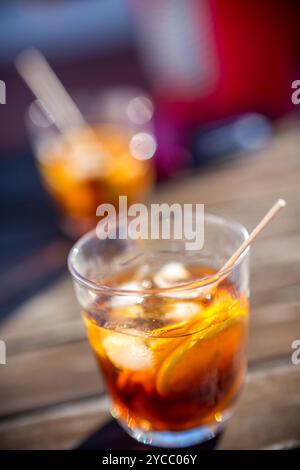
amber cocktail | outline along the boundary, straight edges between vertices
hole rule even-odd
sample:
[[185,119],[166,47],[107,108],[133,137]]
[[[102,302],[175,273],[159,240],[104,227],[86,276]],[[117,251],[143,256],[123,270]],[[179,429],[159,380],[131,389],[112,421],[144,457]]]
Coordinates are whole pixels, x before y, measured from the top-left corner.
[[[223,261],[246,236],[246,232],[238,224],[230,224],[212,216],[206,216],[206,250],[201,254],[177,252],[158,249],[150,252],[143,246],[125,248],[124,242],[116,241],[97,242],[93,234],[86,235],[70,256],[70,268],[74,277],[78,298],[83,308],[83,315],[89,340],[112,399],[112,413],[129,433],[142,442],[159,446],[185,446],[197,443],[214,436],[228,419],[242,384],[246,366],[246,356],[245,352],[248,322],[248,281],[247,252],[223,281],[216,274],[217,264],[222,265]],[[83,267],[92,254],[88,270]]]
[[127,195],[129,204],[144,200],[153,184],[153,170],[152,163],[134,158],[130,151],[130,136],[126,130],[120,127],[103,124],[92,128],[86,127],[70,131],[63,136],[56,136],[42,141],[37,150],[38,164],[43,180],[57,207],[65,230],[72,235],[81,234],[95,226],[97,222],[96,209],[101,203],[109,203],[117,206],[119,194]]
[[86,98],[80,106],[86,111],[85,124],[59,132],[52,119],[36,101],[28,109],[27,125],[43,181],[59,213],[61,225],[68,234],[76,238],[94,227],[99,220],[96,214],[97,207],[103,203],[117,206],[119,195],[127,196],[129,204],[144,201],[153,185],[154,175],[152,158],[156,150],[156,144],[152,124],[153,106],[151,100],[143,95],[139,90],[121,89],[107,90],[101,94],[96,94],[92,101]]

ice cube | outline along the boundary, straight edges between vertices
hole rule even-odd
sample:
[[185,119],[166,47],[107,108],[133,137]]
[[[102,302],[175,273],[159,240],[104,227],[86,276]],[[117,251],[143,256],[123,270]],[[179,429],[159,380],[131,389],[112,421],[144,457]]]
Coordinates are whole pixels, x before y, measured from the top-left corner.
[[[111,300],[111,307],[115,308],[131,306],[133,305],[140,304],[143,302],[143,298],[141,295],[133,294],[126,294],[124,295],[117,295],[112,297]],[[141,286],[139,282],[131,281],[117,286],[120,290],[124,289],[125,290],[141,290]]]
[[173,321],[179,322],[190,319],[192,317],[199,313],[201,309],[201,305],[193,302],[176,302],[170,306],[170,308],[166,314],[165,315],[165,319]]
[[[154,277],[154,281],[159,288],[168,288],[176,286],[178,284],[191,281],[190,274],[182,264],[178,262],[171,262],[162,267]],[[176,291],[164,294],[165,296],[170,297],[182,299],[189,299],[196,298],[200,296],[203,297],[209,294],[210,290],[210,286],[201,286],[203,287],[196,288],[189,290]]]
[[171,287],[183,281],[187,281],[189,277],[189,273],[181,263],[177,262],[170,262],[162,267],[154,277],[154,281],[159,288],[166,288]]
[[118,333],[114,332],[110,334],[103,339],[103,346],[110,361],[118,368],[136,371],[144,370],[150,368],[152,365],[152,351],[147,347],[142,338],[136,336],[123,333]]

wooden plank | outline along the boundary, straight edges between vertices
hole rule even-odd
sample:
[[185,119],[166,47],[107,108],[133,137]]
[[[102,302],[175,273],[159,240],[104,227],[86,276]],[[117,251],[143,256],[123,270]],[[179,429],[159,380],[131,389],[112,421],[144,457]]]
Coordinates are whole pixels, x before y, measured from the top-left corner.
[[60,279],[51,286],[27,301],[4,321],[1,325],[0,334],[4,337],[15,331],[34,332],[44,329],[48,329],[49,326],[57,325],[72,320],[78,320],[80,309],[76,300],[70,276],[67,275]]
[[[220,449],[249,449],[291,447],[296,447],[300,445],[300,367],[285,364],[269,369],[260,369],[249,374],[243,391],[238,401],[236,410],[227,427],[219,445]],[[54,407],[42,412],[38,412],[6,421],[0,423],[0,449],[66,449],[75,447],[88,436],[103,426],[108,418],[108,401],[97,398],[94,398]]]
[[[85,340],[83,340],[20,354],[8,355],[7,365],[1,369],[0,410],[0,415],[18,412],[74,399],[103,391],[103,386],[100,382],[99,375],[94,359]],[[300,329],[300,298],[298,303],[283,304],[279,303],[253,310],[252,315],[249,342],[249,357],[250,363],[267,360],[273,357],[290,357],[292,351],[291,346],[292,341],[297,339],[297,333]]]
[[86,333],[83,322],[78,313],[78,319],[51,325],[47,328],[41,328],[36,331],[25,330],[24,332],[19,330],[16,332],[12,331],[8,334],[4,335],[2,334],[1,338],[5,340],[10,357],[25,352],[40,350],[82,340],[86,338]]
[[52,449],[69,449],[75,446],[86,436],[94,432],[98,427],[103,425],[110,417],[108,409],[108,401],[106,397],[102,398],[98,397],[75,402],[74,404],[68,403],[52,407],[49,409],[18,418],[0,422],[0,449],[21,449],[25,450]]
[[[281,189],[274,185],[273,190],[268,193],[261,194],[254,191],[245,199],[237,190],[230,200],[223,200],[214,204],[208,197],[201,194],[200,189],[194,191],[185,187],[183,188],[184,200],[178,193],[182,185],[177,185],[177,194],[169,194],[169,203],[177,202],[186,203],[205,203],[205,212],[210,212],[228,218],[234,219],[245,225],[249,230],[255,226],[258,221],[271,206],[279,197],[283,197],[287,202],[285,210],[281,212],[280,217],[276,220],[260,234],[260,239],[280,235],[285,235],[299,230],[300,210],[299,204],[300,194],[300,188],[298,182],[297,186]],[[201,176],[193,177],[197,182],[197,187],[202,188]],[[165,201],[162,196],[157,202]],[[297,179],[299,181],[299,173],[296,173]]]
[[262,362],[270,359],[273,357],[290,357],[293,351],[291,345],[294,340],[300,338],[300,311],[300,300],[295,303],[285,303],[271,304],[252,310],[250,318],[250,326],[248,350],[248,357],[250,365],[254,362]]
[[86,341],[80,341],[61,346],[10,356],[8,350],[7,364],[1,368],[0,383],[0,415],[6,415],[82,397],[86,397],[92,394],[103,392],[103,387],[94,358]]
[[299,260],[277,262],[273,257],[267,265],[256,265],[252,263],[250,268],[251,274],[251,281],[250,283],[252,295],[259,300],[258,294],[264,291],[266,292],[270,291],[274,292],[279,289],[285,288],[289,286],[300,285],[300,265]]
[[300,447],[300,367],[291,365],[268,370],[263,369],[255,373],[249,375],[249,379],[230,424],[226,430],[220,444],[220,449],[250,449],[267,448],[271,446],[284,447],[289,442],[293,442],[294,447]]
[[[274,294],[272,290],[264,296],[268,295],[267,303],[260,302],[260,307],[251,307],[251,338],[265,338],[261,348],[253,347],[257,360],[262,359],[272,354],[279,355],[283,355],[288,353],[289,345],[293,338],[292,335],[299,327],[300,309],[300,297],[298,294],[298,300],[283,303],[286,297],[290,297],[291,288],[287,288],[288,294],[283,293],[278,295],[278,303],[273,303],[274,299]],[[13,337],[7,342],[8,358],[8,364],[14,363],[14,357],[17,356],[17,362],[22,361],[21,353],[33,352],[32,358],[35,358],[34,350],[37,355],[39,350],[48,350],[52,354],[53,348],[65,345],[67,351],[69,343],[79,344],[81,340],[85,342],[86,335],[81,320],[68,324],[64,324],[59,328],[53,328],[48,331],[48,338],[44,330],[40,343],[33,341],[36,337],[35,336]],[[1,374],[0,383],[5,380],[6,374]],[[258,322],[260,316],[264,321]],[[300,291],[297,285],[297,291],[300,295]],[[270,321],[267,320],[270,311]]]
[[251,304],[253,310],[259,307],[265,307],[269,305],[274,305],[278,303],[283,304],[281,303],[298,302],[300,299],[300,287],[298,283],[294,285],[290,285],[277,289],[261,290],[254,295],[253,294]]
[[[277,237],[278,235],[285,236],[295,232],[299,232],[300,224],[300,209],[299,205],[300,193],[300,185],[283,190],[275,186],[272,192],[261,195],[255,192],[246,199],[242,199],[238,193],[236,199],[226,202],[223,201],[217,204],[206,204],[205,211],[221,215],[226,218],[230,218],[238,221],[244,225],[250,230],[256,225],[258,221],[267,211],[279,197],[285,198],[287,204],[285,210],[281,212],[279,217],[270,224],[260,235],[259,240],[266,238]],[[299,173],[297,175],[299,181]]]
[[[94,393],[98,390],[96,369],[85,341],[77,341],[85,338],[85,333],[78,314],[78,307],[75,300],[70,281],[65,279],[54,288],[29,302],[1,331],[0,337],[7,340],[8,364],[1,371],[0,414],[11,413],[58,402]],[[253,314],[249,350],[250,361],[263,360],[270,357],[290,354],[290,346],[295,334],[299,329],[299,306],[300,302],[299,269],[295,253],[300,238],[294,233],[287,241],[283,240],[279,244],[278,239],[258,241],[254,257],[255,272],[260,274],[252,300]],[[276,254],[276,263],[272,266],[274,259],[270,256],[278,244],[281,246],[281,252]],[[286,270],[291,276],[286,283],[284,272],[279,271],[283,262]],[[77,364],[84,364],[84,372],[78,370]],[[289,270],[290,262],[295,271]],[[23,351],[29,351],[24,354],[19,354]],[[272,288],[273,278],[275,283]],[[292,284],[293,279],[296,284]]]
[[300,232],[298,231],[288,235],[284,235],[276,237],[272,237],[265,239],[258,239],[253,246],[251,250],[251,262],[253,267],[257,268],[268,264],[272,265],[271,260],[276,261],[276,264],[300,261],[300,252],[299,248],[300,240]]
[[[46,327],[41,328],[37,330],[11,330],[5,334],[1,333],[0,337],[6,341],[7,346],[8,356],[12,358],[15,354],[49,348],[83,340],[86,338],[86,334],[83,323],[78,314],[78,319],[60,323],[50,324]],[[274,288],[264,281],[268,278],[264,271],[260,275],[261,284],[258,280],[251,283],[257,285],[257,289],[254,290],[251,301],[251,316],[254,330],[256,327],[256,323],[255,319],[257,310],[264,319],[266,311],[271,311],[275,319],[277,310],[282,312],[282,319],[285,319],[286,311],[290,311],[291,308],[297,310],[300,303],[300,280],[294,285],[290,282],[288,277],[278,275],[274,280]],[[284,326],[293,329],[293,321],[296,329],[298,317],[297,314],[293,319],[289,316],[289,322]],[[263,289],[264,282],[266,289]],[[271,277],[270,283],[273,281]]]
[[26,291],[26,289],[31,289],[35,283],[39,283],[41,278],[50,277],[59,272],[61,272],[66,264],[67,255],[71,247],[71,242],[69,241],[57,239],[49,244],[38,248],[32,253],[28,254],[24,253],[21,261],[17,264],[7,268],[4,273],[0,277],[0,283],[1,287],[0,296],[0,303],[10,303],[10,299],[19,298],[21,293]]

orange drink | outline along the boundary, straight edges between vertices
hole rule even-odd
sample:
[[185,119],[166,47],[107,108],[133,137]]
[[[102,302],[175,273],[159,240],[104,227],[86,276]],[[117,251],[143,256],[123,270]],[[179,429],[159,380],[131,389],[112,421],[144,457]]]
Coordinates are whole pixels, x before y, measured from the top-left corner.
[[77,297],[82,307],[88,338],[111,398],[112,414],[126,431],[141,442],[158,446],[179,447],[191,445],[213,437],[224,425],[231,413],[242,384],[246,368],[246,342],[248,326],[248,251],[243,254],[238,263],[223,276],[217,273],[219,268],[248,234],[241,226],[214,216],[205,215],[205,246],[200,252],[188,252],[183,249],[181,242],[171,240],[168,250],[160,241],[143,242],[126,240],[98,240],[95,232],[91,232],[78,241],[69,257],[69,267],[73,276]]
[[[130,305],[117,301],[117,305],[112,307],[109,316],[116,326],[109,329],[102,325],[98,315],[93,315],[93,310],[102,311],[101,300],[92,307],[90,312],[84,312],[84,318],[90,343],[103,373],[113,400],[113,414],[132,428],[138,428],[144,431],[177,431],[222,421],[223,415],[236,397],[243,379],[245,368],[245,344],[248,316],[248,305],[246,297],[238,295],[230,283],[223,282],[210,294],[197,298],[182,298],[166,300],[156,305],[153,299]],[[191,271],[205,276],[212,273],[210,269],[196,267]],[[134,274],[130,274],[125,283],[134,282]],[[130,320],[126,328],[122,328],[122,322]],[[156,287],[152,278],[146,280]]]
[[150,161],[143,161],[133,157],[129,149],[130,138],[127,132],[120,127],[103,124],[92,128],[84,127],[70,131],[66,135],[44,140],[38,147],[38,164],[43,180],[57,207],[66,230],[74,235],[83,233],[97,224],[96,209],[102,202],[117,205],[119,194],[127,195],[129,204],[144,200],[152,186],[153,180],[153,168]]

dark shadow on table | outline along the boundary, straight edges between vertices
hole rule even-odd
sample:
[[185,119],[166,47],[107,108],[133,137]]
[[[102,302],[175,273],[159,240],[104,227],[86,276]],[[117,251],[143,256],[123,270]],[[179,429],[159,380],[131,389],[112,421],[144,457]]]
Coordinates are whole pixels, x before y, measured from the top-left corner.
[[[113,420],[112,420],[86,438],[75,450],[150,450],[154,450],[157,448],[141,444],[137,442],[132,438]],[[185,451],[192,450],[211,450],[215,449],[221,436],[221,433],[215,437],[208,441],[200,445],[184,448]]]

